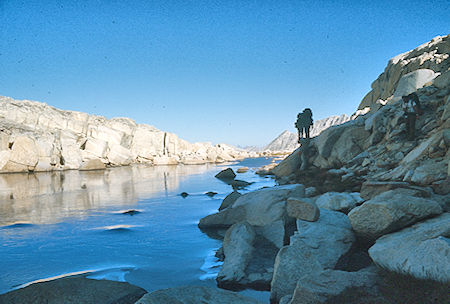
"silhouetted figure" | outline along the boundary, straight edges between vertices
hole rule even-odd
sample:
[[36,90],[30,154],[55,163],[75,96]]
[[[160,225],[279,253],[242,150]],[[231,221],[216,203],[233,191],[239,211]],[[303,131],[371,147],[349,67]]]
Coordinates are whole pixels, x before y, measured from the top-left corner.
[[310,129],[313,124],[312,113],[311,109],[307,108],[302,112],[297,115],[297,120],[295,124],[295,126],[298,130],[298,137],[299,135],[298,143],[300,143],[300,139],[303,138],[310,138]]
[[415,127],[416,119],[418,116],[420,112],[420,106],[419,106],[417,94],[414,93],[407,96],[402,96],[403,103],[402,106],[406,120],[407,139],[411,141],[415,139]]
[[301,139],[301,146],[300,157],[301,163],[300,170],[304,170],[308,169],[309,165],[309,157],[310,139],[308,138],[303,138],[305,139]]

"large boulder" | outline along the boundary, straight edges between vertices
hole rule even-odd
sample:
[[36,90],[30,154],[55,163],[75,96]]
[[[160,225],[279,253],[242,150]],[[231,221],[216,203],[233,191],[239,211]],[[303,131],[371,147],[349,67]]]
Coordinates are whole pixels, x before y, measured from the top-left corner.
[[418,223],[410,227],[394,233],[385,235],[377,240],[375,244],[369,250],[369,254],[373,261],[379,266],[394,272],[410,275],[420,279],[429,279],[444,282],[450,282],[450,238],[450,213],[445,213],[437,217]]
[[136,304],[195,304],[199,303],[218,304],[233,304],[237,303],[248,304],[260,304],[260,302],[254,299],[243,296],[234,292],[223,290],[221,289],[203,286],[180,286],[182,287],[177,287],[155,291],[146,295],[136,302]]
[[79,276],[68,277],[50,281],[32,284],[24,288],[9,292],[0,296],[0,303],[23,303],[46,304],[75,303],[97,304],[100,303],[117,303],[130,304],[134,303],[142,297],[147,292],[143,289],[125,282],[116,282],[114,281],[89,279]]
[[279,251],[275,261],[273,278],[271,284],[271,301],[278,302],[282,297],[293,293],[298,280],[303,277],[316,273],[325,269],[333,269],[340,258],[348,252],[355,240],[350,223],[346,215],[339,212],[321,209],[319,221],[311,222],[297,220],[297,227],[298,231],[291,237],[290,245],[284,247]]
[[389,191],[379,195],[360,206],[352,210],[349,214],[350,221],[353,228],[356,233],[369,239],[375,239],[385,234],[396,231],[421,220],[428,217],[441,214],[443,211],[438,202],[428,199],[412,196],[411,191],[404,189],[398,189]]
[[432,70],[428,69],[419,69],[402,76],[400,79],[394,93],[394,97],[400,97],[411,93],[416,91],[417,89],[421,88],[427,83],[431,81],[439,75]]
[[377,275],[375,267],[369,267],[356,272],[349,272],[327,269],[302,277],[297,283],[292,299],[288,304],[297,304],[312,303],[316,304],[325,303],[332,303],[333,298],[337,296],[342,296],[347,290],[357,288],[362,289],[369,294],[376,294],[376,285]]
[[217,174],[216,173],[215,177],[222,180],[233,180],[236,176],[236,175],[233,170],[234,169],[228,168],[221,171]]
[[253,245],[256,235],[255,231],[252,226],[245,222],[234,225],[227,230],[223,243],[223,251],[225,258],[221,269],[217,277],[217,280],[220,286],[226,286],[235,282],[239,282],[244,277],[246,268],[252,255]]
[[[301,158],[300,156],[302,148],[298,148],[286,158],[273,168],[268,171],[278,177],[281,177],[288,176],[294,173],[300,168],[301,162]],[[272,165],[268,165],[268,166],[272,166],[275,164],[270,164]]]
[[347,213],[354,208],[363,201],[358,193],[349,193],[343,192],[345,193],[333,192],[327,192],[317,198],[315,202],[318,207],[321,208],[338,211],[342,212]]
[[262,234],[266,238],[271,241],[280,248],[283,246],[286,236],[286,232],[285,228],[289,221],[286,210],[286,200],[290,197],[304,197],[305,191],[305,187],[300,184],[295,184],[263,189],[247,193],[239,197],[232,206],[201,219],[199,223],[199,228],[214,228],[227,227],[245,220]]

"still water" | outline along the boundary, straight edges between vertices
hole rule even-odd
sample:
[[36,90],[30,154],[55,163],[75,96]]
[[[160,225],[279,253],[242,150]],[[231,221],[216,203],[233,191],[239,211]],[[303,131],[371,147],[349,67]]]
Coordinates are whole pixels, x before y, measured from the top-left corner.
[[[251,168],[247,173],[238,174],[237,178],[254,183],[242,192],[275,185],[272,179],[257,176],[254,172],[258,167],[270,163],[272,159],[258,158],[225,165],[214,164],[186,166],[126,167],[84,172],[74,171],[32,174],[0,174],[0,294],[34,281],[81,272],[88,272],[90,278],[107,279],[130,282],[149,291],[181,285],[204,285],[215,286],[215,280],[220,264],[214,256],[215,250],[221,246],[221,242],[209,237],[198,229],[197,225],[200,218],[217,211],[223,198],[232,191],[231,187],[213,176],[228,166],[235,170],[243,165]],[[266,300],[268,293],[246,291],[245,294]],[[219,193],[211,198],[203,193],[213,191]],[[180,196],[180,192],[190,193],[185,199]],[[135,214],[126,213],[127,210],[137,210]]]

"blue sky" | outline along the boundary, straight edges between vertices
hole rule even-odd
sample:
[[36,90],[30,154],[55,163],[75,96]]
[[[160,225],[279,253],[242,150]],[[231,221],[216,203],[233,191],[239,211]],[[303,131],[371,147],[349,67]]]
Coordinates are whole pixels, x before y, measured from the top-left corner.
[[384,69],[389,59],[398,54],[414,48],[438,35],[447,35],[450,31],[450,1],[201,1],[124,1],[0,0],[0,95],[42,101],[61,109],[81,111],[108,117],[129,117],[140,123],[150,124],[162,130],[172,132],[189,141],[205,141],[243,145],[263,145],[269,142],[285,129],[294,130],[293,124],[297,113],[306,107],[312,108],[315,120],[342,113],[352,114],[372,83]]

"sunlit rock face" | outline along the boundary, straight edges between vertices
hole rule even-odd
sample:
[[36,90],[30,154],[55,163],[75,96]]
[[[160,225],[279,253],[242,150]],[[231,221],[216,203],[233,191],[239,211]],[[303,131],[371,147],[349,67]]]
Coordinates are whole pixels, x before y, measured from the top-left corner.
[[144,124],[139,124],[128,118],[119,118],[107,119],[103,117],[80,112],[59,110],[44,103],[25,100],[15,100],[11,98],[0,96],[0,172],[14,172],[47,171],[73,169],[80,169],[88,160],[97,159],[109,166],[120,166],[132,163],[161,164],[197,164],[235,160],[257,155],[222,144],[214,146],[209,143],[190,143],[173,134],[159,130],[152,126]]
[[[415,79],[424,79],[428,77],[430,81],[440,73],[447,71],[450,66],[450,34],[443,37],[439,36],[424,44],[410,51],[396,56],[390,60],[384,71],[371,85],[372,89],[364,98],[357,109],[363,109],[367,107],[373,107],[378,100],[385,100],[394,94],[395,90],[399,87],[399,83],[402,76],[420,69],[427,69],[429,73],[421,72],[422,75],[416,75]],[[420,84],[420,86],[414,88],[414,90],[423,87],[422,81],[413,81],[416,85]],[[405,94],[412,91],[404,91]]]
[[70,171],[50,172],[31,174],[0,174],[0,227],[18,224],[43,224],[56,223],[69,216],[82,217],[88,214],[89,210],[114,205],[120,206],[132,203],[156,193],[176,190],[185,176],[204,172],[209,165],[199,166],[157,166],[153,167],[137,166],[130,166],[99,171]]

